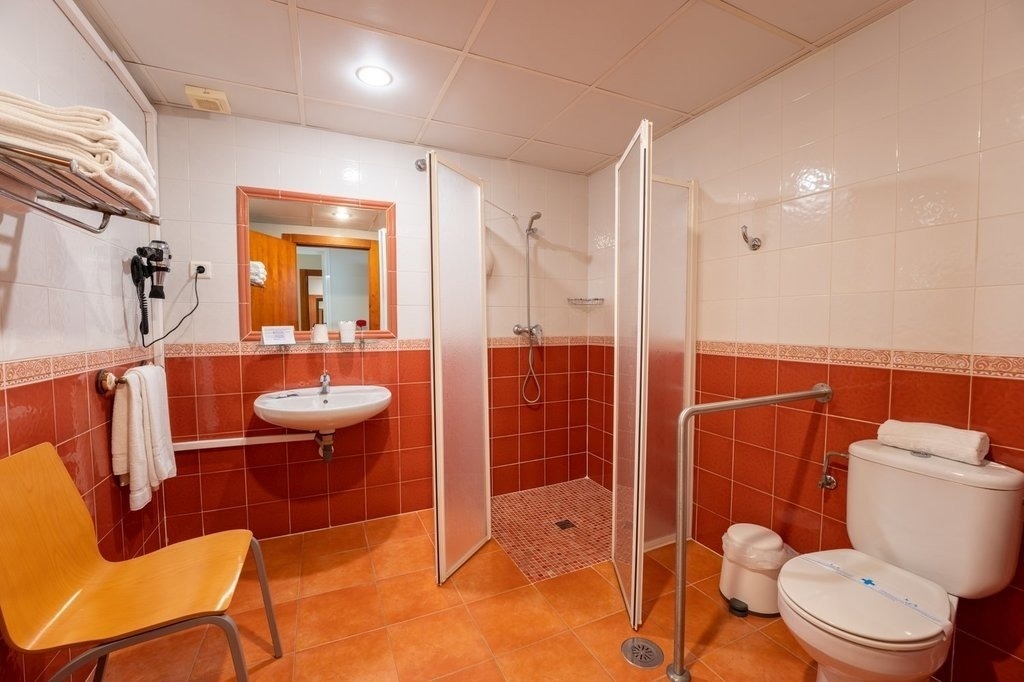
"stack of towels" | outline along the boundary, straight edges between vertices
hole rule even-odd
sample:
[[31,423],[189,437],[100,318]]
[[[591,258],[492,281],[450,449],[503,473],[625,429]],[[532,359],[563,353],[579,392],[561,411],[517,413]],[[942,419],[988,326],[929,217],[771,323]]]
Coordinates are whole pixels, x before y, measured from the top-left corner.
[[142,145],[133,133],[109,111],[85,106],[54,107],[7,92],[0,91],[0,143],[76,161],[81,174],[93,180],[140,211],[152,213],[156,198],[156,174]]
[[115,393],[111,435],[112,472],[119,477],[120,484],[129,486],[129,504],[131,511],[140,509],[152,499],[152,491],[158,489],[162,481],[176,475],[176,464],[171,437],[166,381],[164,369],[156,365],[148,365],[127,370],[123,382],[118,384]]
[[964,462],[974,465],[981,465],[989,449],[990,442],[987,434],[979,431],[960,429],[938,424],[915,422],[903,422],[895,420],[887,420],[878,428],[878,440],[884,444],[898,448]]
[[256,286],[264,286],[267,278],[267,269],[264,263],[257,261],[250,261],[250,284]]

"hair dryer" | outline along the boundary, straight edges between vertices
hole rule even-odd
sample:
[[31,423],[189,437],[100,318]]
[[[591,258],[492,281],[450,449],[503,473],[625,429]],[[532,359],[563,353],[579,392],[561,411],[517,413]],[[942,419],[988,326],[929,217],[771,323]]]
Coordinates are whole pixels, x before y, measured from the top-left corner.
[[137,256],[133,257],[133,281],[136,273],[135,261],[145,259],[145,264],[141,270],[144,277],[150,277],[152,281],[149,294],[150,298],[165,299],[163,284],[166,275],[170,270],[171,251],[167,242],[159,240],[153,240],[146,246],[136,248]]

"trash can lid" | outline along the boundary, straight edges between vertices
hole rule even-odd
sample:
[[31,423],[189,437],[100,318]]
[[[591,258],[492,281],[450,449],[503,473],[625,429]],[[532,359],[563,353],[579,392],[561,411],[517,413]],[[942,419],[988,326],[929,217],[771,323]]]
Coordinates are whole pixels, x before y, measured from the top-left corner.
[[783,543],[781,536],[768,528],[756,524],[744,523],[738,523],[730,526],[727,531],[729,540],[739,546],[765,551],[778,550],[782,549]]

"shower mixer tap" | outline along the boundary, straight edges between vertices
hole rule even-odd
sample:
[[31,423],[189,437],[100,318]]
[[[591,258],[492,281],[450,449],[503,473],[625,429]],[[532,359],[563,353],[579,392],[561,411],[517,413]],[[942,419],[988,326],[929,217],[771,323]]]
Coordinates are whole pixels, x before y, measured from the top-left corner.
[[516,323],[513,327],[513,332],[517,335],[528,335],[531,339],[535,339],[539,343],[541,342],[543,335],[543,329],[539,323],[528,326]]

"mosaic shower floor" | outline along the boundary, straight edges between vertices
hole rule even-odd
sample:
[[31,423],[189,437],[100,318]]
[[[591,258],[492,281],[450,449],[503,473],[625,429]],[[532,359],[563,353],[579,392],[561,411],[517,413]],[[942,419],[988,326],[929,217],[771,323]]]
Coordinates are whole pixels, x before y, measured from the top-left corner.
[[[586,478],[492,497],[492,536],[530,581],[537,582],[610,560],[612,494],[598,483]],[[570,526],[565,527],[564,521],[572,522]]]

